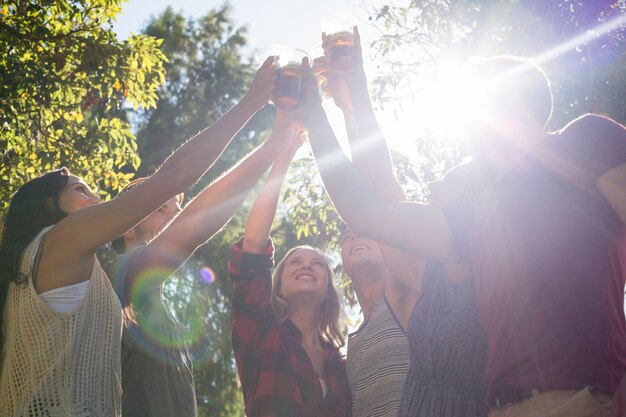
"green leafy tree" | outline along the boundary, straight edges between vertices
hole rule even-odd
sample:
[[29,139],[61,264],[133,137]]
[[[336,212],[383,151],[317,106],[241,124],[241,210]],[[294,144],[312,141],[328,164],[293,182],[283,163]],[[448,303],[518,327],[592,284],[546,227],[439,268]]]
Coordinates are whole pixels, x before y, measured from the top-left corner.
[[86,179],[89,183],[100,187],[103,197],[109,191],[118,189],[133,176],[119,171],[124,167],[138,167],[139,160],[131,127],[125,116],[124,105],[129,102],[135,107],[155,107],[156,89],[164,80],[164,55],[158,48],[160,40],[144,35],[133,36],[125,41],[118,41],[112,27],[112,22],[120,11],[121,0],[87,0],[31,1],[21,0],[0,2],[0,206],[6,207],[11,194],[24,182],[49,169],[66,166]]

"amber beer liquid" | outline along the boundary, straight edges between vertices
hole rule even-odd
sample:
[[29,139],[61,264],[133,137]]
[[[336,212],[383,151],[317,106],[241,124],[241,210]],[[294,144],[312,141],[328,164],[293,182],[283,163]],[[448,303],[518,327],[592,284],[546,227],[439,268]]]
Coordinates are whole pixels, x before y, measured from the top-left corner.
[[302,83],[301,64],[289,64],[279,69],[273,101],[278,107],[287,108],[294,108],[299,102],[302,95]]
[[354,51],[354,37],[352,33],[348,32],[341,32],[331,35],[329,53],[330,64],[331,68],[340,69],[348,69],[353,65]]

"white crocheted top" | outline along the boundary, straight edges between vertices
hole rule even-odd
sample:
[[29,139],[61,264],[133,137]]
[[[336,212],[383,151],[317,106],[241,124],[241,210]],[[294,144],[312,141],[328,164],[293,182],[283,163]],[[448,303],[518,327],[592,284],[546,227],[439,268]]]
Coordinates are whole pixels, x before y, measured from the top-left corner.
[[10,284],[3,317],[5,328],[4,358],[0,370],[0,416],[108,416],[121,416],[120,352],[122,328],[122,319],[120,303],[104,271],[96,259],[90,276],[88,289],[80,305],[70,313],[55,312],[42,301],[33,287],[31,273],[37,250],[42,237],[51,227],[42,230],[27,247],[22,257],[20,271],[28,277],[27,285]]

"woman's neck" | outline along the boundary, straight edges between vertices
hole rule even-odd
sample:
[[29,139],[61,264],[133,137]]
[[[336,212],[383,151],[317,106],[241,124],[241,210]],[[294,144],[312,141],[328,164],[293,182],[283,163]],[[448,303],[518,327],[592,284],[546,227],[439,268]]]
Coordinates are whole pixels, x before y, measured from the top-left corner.
[[376,268],[364,268],[354,271],[350,274],[357,298],[366,322],[369,318],[374,307],[383,296],[386,283],[390,278],[388,269],[386,267]]
[[288,317],[299,330],[302,336],[302,343],[308,346],[314,347],[315,346],[319,346],[320,324],[320,306],[309,306],[300,304],[297,309],[294,309],[289,313]]

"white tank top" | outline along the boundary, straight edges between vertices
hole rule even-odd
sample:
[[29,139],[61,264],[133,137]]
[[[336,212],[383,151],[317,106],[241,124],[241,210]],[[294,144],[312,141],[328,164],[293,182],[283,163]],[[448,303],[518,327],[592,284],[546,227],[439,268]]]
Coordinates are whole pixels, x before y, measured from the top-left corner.
[[55,311],[63,313],[69,313],[79,306],[86,293],[90,281],[88,280],[83,282],[58,288],[39,294],[39,296],[49,307]]

